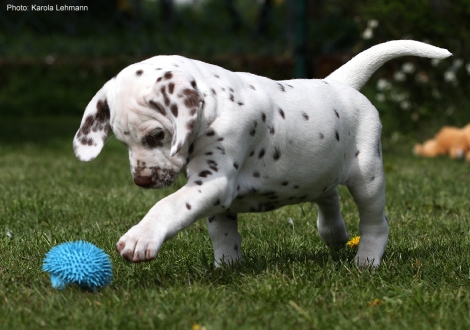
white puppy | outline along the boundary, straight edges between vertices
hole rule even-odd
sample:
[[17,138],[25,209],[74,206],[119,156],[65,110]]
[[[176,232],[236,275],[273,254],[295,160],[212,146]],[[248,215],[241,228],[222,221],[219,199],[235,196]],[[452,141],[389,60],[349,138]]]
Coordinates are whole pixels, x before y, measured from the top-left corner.
[[110,129],[128,148],[132,174],[136,184],[146,188],[162,188],[173,183],[181,171],[186,170],[188,181],[184,187],[156,203],[140,223],[132,227],[117,243],[117,248],[123,257],[132,262],[148,261],[155,258],[164,241],[202,217],[206,217],[214,251],[215,264],[241,261],[241,237],[237,229],[237,213],[269,211],[286,205],[310,201],[317,204],[319,213],[317,223],[320,237],[329,246],[342,245],[349,239],[340,210],[337,185],[342,184],[348,188],[359,210],[361,240],[355,260],[359,266],[379,264],[388,240],[388,221],[384,212],[385,201],[381,143],[381,124],[376,108],[358,91],[382,63],[399,56],[410,55],[433,58],[445,58],[451,55],[449,51],[419,42],[402,40],[380,44],[361,53],[323,80],[305,79],[277,81],[247,73],[232,72],[216,66],[178,56],[158,56],[127,67],[102,87],[88,105],[73,143],[76,156],[83,161],[93,160],[100,152]]

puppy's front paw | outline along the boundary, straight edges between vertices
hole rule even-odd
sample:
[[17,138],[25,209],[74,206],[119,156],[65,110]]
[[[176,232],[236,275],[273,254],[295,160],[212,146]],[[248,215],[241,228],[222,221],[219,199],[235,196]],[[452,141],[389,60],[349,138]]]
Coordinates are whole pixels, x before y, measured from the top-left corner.
[[117,251],[127,260],[131,262],[141,262],[150,261],[156,258],[156,256],[164,240],[155,234],[154,230],[141,223],[131,228],[125,235],[120,238],[116,245]]

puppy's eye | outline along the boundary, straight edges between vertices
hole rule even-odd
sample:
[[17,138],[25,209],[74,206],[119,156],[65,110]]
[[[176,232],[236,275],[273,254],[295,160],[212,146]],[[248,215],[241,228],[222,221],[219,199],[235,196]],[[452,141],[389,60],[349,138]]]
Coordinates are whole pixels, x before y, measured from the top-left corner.
[[162,146],[162,140],[164,139],[165,135],[163,131],[156,131],[147,135],[142,138],[142,143],[145,147],[150,148],[156,148]]
[[152,134],[151,133],[151,138],[156,140],[160,140],[164,139],[165,135],[163,131],[158,131],[160,132],[156,132]]

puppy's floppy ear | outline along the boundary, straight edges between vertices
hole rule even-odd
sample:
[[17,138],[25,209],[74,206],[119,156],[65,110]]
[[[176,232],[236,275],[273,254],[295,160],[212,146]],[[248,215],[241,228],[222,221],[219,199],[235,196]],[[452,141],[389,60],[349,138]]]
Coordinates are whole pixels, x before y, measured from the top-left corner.
[[197,123],[199,112],[205,102],[200,92],[198,91],[195,79],[191,75],[177,71],[168,71],[158,78],[155,85],[155,90],[157,97],[155,100],[150,100],[149,103],[164,115],[171,119],[173,127],[173,137],[171,147],[171,156],[175,156],[187,143]]
[[107,82],[97,93],[90,102],[86,108],[82,119],[80,127],[75,136],[73,142],[73,147],[76,157],[82,161],[89,161],[95,158],[99,154],[105,143],[110,127],[110,110],[108,105],[107,94],[110,82]]

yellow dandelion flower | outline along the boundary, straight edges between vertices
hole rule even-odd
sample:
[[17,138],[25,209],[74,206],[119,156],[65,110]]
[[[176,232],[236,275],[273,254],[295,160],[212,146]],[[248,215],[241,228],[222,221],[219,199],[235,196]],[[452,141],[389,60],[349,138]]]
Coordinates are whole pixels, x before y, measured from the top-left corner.
[[380,299],[375,299],[369,302],[369,306],[373,307],[379,305],[381,303]]
[[200,330],[203,328],[198,324],[193,324],[191,329],[194,330]]
[[360,236],[356,236],[352,238],[345,244],[351,248],[356,247],[359,245],[360,240]]

